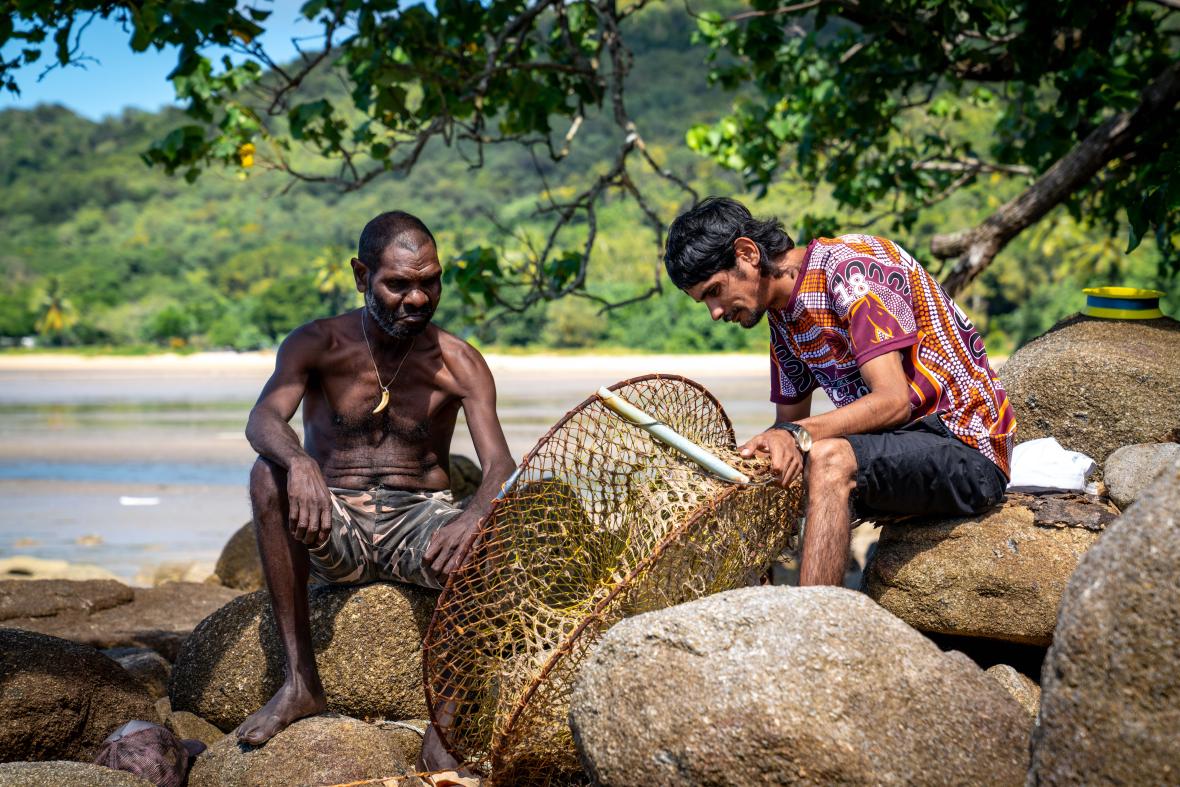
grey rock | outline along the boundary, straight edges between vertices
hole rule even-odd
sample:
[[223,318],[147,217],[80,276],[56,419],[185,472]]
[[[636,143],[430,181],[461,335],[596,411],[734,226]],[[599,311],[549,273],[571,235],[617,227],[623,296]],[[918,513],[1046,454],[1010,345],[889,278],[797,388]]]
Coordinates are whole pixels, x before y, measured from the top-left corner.
[[1029,716],[1030,723],[1035,719],[1039,710],[1041,691],[1040,686],[1035,682],[1009,665],[1003,664],[997,664],[986,669],[986,674],[994,679],[1013,696]]
[[1154,443],[1124,446],[1113,452],[1107,459],[1104,466],[1104,479],[1110,499],[1124,511],[1154,479],[1180,455],[1180,443]]
[[404,737],[351,718],[332,715],[322,715],[299,721],[278,734],[263,747],[251,747],[239,744],[232,736],[226,736],[198,758],[191,769],[188,782],[189,787],[269,787],[273,785],[326,785],[396,776],[412,771],[412,753],[406,750]]
[[1018,422],[1017,442],[1052,436],[1066,449],[1082,452],[1100,463],[1120,445],[1180,440],[1180,322],[1167,318],[1131,321],[1101,320],[1078,316],[1066,320],[1013,354],[999,372]]
[[1051,785],[1082,784],[1180,784],[1180,618],[1180,582],[1176,581],[1180,558],[1180,460],[1176,458],[1083,558],[1069,583],[1061,605],[1056,638],[1045,659],[1041,683],[1043,691],[1038,725],[1033,737],[1033,756],[1030,783]]
[[[199,621],[241,593],[217,585],[202,583],[167,583],[158,587],[129,589],[132,599],[109,605],[100,605],[87,609],[65,606],[54,614],[34,617],[15,617],[4,621],[5,626],[37,632],[92,645],[97,648],[142,647],[156,650],[169,661],[174,661],[181,643]],[[92,583],[63,580],[6,581],[4,585],[20,585],[17,589],[5,588],[7,592],[36,596],[49,589],[69,585],[92,585]],[[79,588],[78,597],[91,590]],[[117,598],[124,599],[127,594],[120,592]]]
[[1061,594],[1081,557],[1101,536],[1089,524],[1115,518],[1119,512],[1105,502],[1080,496],[1042,498],[1013,494],[1004,505],[978,516],[933,523],[904,522],[885,526],[866,574],[865,589],[868,595],[894,614],[921,631],[1046,646],[1052,641]]
[[933,643],[859,593],[840,588],[763,587],[734,590],[683,605],[626,619],[610,629],[591,651],[573,688],[570,721],[579,755],[592,780],[601,785],[668,784],[1023,784],[1027,759],[1027,718],[1012,697],[965,657],[946,655]]
[[[421,642],[437,599],[434,592],[395,583],[377,583],[363,586],[316,586],[309,593],[313,641],[319,672],[326,691],[329,710],[362,718],[410,719],[426,717],[421,668]],[[170,691],[173,709],[193,712],[228,733],[262,705],[282,685],[283,658],[266,590],[237,598],[202,622],[187,640],[173,669]]]
[[154,703],[139,683],[116,663],[89,646],[31,632],[0,627],[0,761],[71,759],[92,761],[104,738],[120,725],[131,719],[155,719]]
[[154,700],[167,696],[167,687],[172,665],[158,653],[152,649],[123,647],[103,650],[103,654],[114,660],[138,681]]
[[0,763],[0,787],[154,787],[153,783],[130,773],[93,764],[68,761],[48,761],[44,762],[18,762]]

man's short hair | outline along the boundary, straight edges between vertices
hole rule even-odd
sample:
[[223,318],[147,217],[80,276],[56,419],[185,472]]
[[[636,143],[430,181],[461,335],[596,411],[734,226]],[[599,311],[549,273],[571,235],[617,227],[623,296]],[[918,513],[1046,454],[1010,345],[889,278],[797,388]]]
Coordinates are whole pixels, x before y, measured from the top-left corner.
[[424,239],[429,240],[430,244],[437,247],[434,236],[425,223],[413,215],[403,211],[390,211],[381,214],[371,220],[364,228],[360,236],[358,247],[358,257],[366,266],[373,267],[379,264],[383,253],[391,245],[396,245],[414,253],[418,251]]
[[679,289],[686,290],[720,272],[734,267],[736,263],[735,242],[739,237],[747,237],[757,245],[760,253],[759,265],[761,276],[776,275],[775,260],[795,245],[777,218],[755,219],[744,205],[736,200],[720,197],[709,197],[675,219],[669,230],[664,261],[669,276]]

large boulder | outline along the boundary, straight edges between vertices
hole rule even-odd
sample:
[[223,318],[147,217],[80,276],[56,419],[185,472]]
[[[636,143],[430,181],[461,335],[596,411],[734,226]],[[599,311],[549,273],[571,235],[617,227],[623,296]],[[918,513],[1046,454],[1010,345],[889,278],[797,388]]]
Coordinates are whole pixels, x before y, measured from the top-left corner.
[[1105,484],[1111,500],[1121,509],[1125,510],[1151,482],[1180,456],[1180,443],[1154,443],[1124,446],[1113,452],[1106,460],[1103,470]]
[[88,646],[36,633],[0,627],[0,761],[70,759],[89,761],[95,757],[103,739],[119,726],[131,719],[153,720],[156,716],[153,701],[141,685],[115,662]]
[[1053,436],[1063,447],[1083,453],[1100,462],[1122,445],[1173,440],[1180,429],[1180,322],[1166,318],[1134,321],[1101,320],[1078,316],[1068,319],[1013,354],[1002,368],[1000,375],[1018,420],[1017,442]]
[[585,660],[572,693],[570,720],[579,754],[593,782],[604,785],[665,784],[1023,784],[1027,759],[1027,717],[1012,697],[965,656],[949,654],[859,593],[841,588],[762,587],[734,590],[683,605],[626,619],[610,629]]
[[[181,643],[201,620],[241,593],[216,585],[201,583],[170,583],[154,588],[119,588],[117,583],[107,581],[29,580],[0,581],[0,597],[21,597],[23,601],[8,602],[13,615],[3,620],[4,626],[38,632],[92,645],[97,648],[140,647],[153,649],[174,662]],[[42,606],[38,614],[21,616],[20,612],[34,605]],[[39,598],[52,595],[52,603],[46,605]]]
[[89,580],[70,580],[47,579],[43,580],[0,580],[0,622],[30,618],[44,618],[72,612],[90,614],[130,603],[134,600],[134,590],[118,581],[105,579]]
[[69,761],[48,761],[44,762],[18,762],[0,763],[0,787],[155,787],[152,782],[128,772],[94,764]]
[[1033,757],[1030,784],[1180,784],[1180,581],[1176,578],[1180,559],[1180,458],[1164,471],[1081,561],[1068,586],[1062,603],[1055,640],[1047,655],[1042,674],[1042,696],[1039,723],[1033,737]]
[[200,755],[190,771],[188,787],[268,787],[272,785],[311,785],[340,784],[402,775],[412,770],[415,753],[413,748],[415,736],[407,731],[390,732],[352,718],[330,715],[323,715],[297,721],[261,747],[251,747],[239,744],[232,736],[227,736]]
[[[421,642],[433,610],[436,593],[411,586],[391,583],[378,583],[362,586],[316,586],[309,592],[312,634],[318,668],[327,696],[329,710],[361,718],[409,719],[426,717],[421,668]],[[185,643],[173,670],[170,688],[173,709],[192,712],[228,732],[261,707],[280,686],[284,675],[283,656],[266,590],[237,598],[202,622]]]
[[1099,538],[1102,528],[1119,514],[1116,509],[1098,498],[1067,494],[1040,496],[1012,494],[1006,503],[982,515],[933,523],[886,524],[866,575],[865,592],[885,608],[921,631],[1046,646],[1051,642],[1062,592],[1080,557]]

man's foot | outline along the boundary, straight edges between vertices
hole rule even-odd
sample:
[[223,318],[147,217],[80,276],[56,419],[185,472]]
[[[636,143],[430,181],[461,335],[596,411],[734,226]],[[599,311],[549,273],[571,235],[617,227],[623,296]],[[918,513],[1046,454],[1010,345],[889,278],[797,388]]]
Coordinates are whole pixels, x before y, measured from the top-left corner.
[[239,742],[255,746],[262,745],[296,720],[321,713],[326,709],[326,700],[321,687],[318,691],[310,690],[300,682],[288,679],[269,701],[260,709],[246,719],[235,732]]
[[459,769],[460,762],[446,750],[433,723],[428,725],[423,740],[423,744],[418,764],[419,770],[429,772]]

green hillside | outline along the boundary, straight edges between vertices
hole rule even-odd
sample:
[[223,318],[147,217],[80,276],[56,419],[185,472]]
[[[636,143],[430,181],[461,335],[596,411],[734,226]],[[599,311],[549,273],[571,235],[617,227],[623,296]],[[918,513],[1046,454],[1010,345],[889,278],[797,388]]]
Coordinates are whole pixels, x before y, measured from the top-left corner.
[[[356,192],[342,195],[329,187],[294,184],[276,173],[211,172],[191,184],[143,165],[139,154],[185,120],[181,112],[130,112],[95,123],[58,106],[0,111],[0,340],[11,347],[20,337],[38,336],[40,344],[248,349],[273,345],[298,324],[357,304],[347,263],[363,223],[382,210],[402,209],[417,213],[436,231],[444,264],[462,249],[506,243],[499,226],[540,239],[546,226],[534,215],[542,187],[527,151],[514,145],[490,148],[482,168],[472,169],[455,148],[432,146],[409,177],[385,177]],[[984,325],[995,351],[1007,351],[1080,306],[1083,284],[1115,282],[1159,286],[1156,256],[1148,244],[1128,258],[1121,253],[1126,241],[1086,230],[1063,213],[1021,236],[970,290],[963,305]],[[765,333],[712,324],[704,310],[666,283],[662,296],[603,314],[591,299],[569,298],[519,314],[483,315],[445,292],[438,319],[444,325],[483,344],[508,348],[607,347],[654,351],[743,350],[765,348]],[[690,125],[719,118],[732,98],[706,86],[702,52],[691,44],[691,21],[679,10],[656,9],[630,21],[629,38],[637,59],[629,83],[629,107],[655,156],[704,193],[740,194],[739,179],[687,150],[683,136]],[[602,207],[588,293],[616,301],[644,291],[653,283],[659,263],[651,235],[634,204],[617,198]],[[910,235],[893,235],[922,260],[931,234],[974,224],[1005,196],[984,182],[926,213]],[[589,118],[570,158],[545,172],[556,192],[574,191],[617,146],[610,123]],[[790,229],[800,206],[827,197],[787,179],[751,205],[755,213],[780,215]],[[684,204],[684,193],[652,184],[658,211],[669,221]],[[884,223],[868,231],[890,234]],[[1164,306],[1175,313],[1175,295]]]

